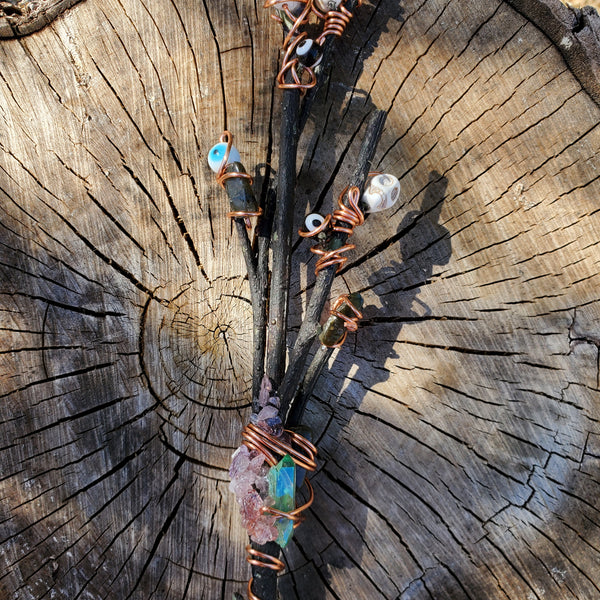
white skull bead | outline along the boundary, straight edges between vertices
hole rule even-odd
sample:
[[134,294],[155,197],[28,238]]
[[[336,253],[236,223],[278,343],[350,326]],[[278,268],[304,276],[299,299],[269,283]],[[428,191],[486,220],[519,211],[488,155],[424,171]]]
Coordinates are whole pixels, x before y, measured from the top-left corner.
[[311,232],[318,228],[325,220],[323,216],[317,213],[312,213],[307,216],[305,220],[305,226],[307,231]]
[[[208,163],[211,170],[217,173],[222,165],[226,153],[227,143],[221,142],[211,148],[208,155]],[[231,146],[227,164],[230,164],[234,162],[241,162],[241,157],[238,150],[234,146]]]
[[314,5],[319,11],[324,12],[335,10],[338,8],[342,1],[343,0],[314,0]]
[[399,181],[394,175],[388,174],[379,174],[371,179],[361,198],[361,203],[365,212],[370,213],[382,211],[393,206],[397,201],[400,195],[400,185]]

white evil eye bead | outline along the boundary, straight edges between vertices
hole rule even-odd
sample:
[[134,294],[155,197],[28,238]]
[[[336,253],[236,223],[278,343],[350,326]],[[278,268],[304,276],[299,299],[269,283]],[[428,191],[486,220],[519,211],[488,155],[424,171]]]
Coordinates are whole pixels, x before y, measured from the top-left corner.
[[[218,172],[225,157],[227,143],[221,142],[211,148],[208,155],[208,162],[210,169],[216,173]],[[233,145],[230,149],[228,160],[228,164],[235,162],[241,162],[241,158],[238,150]]]
[[324,12],[335,10],[338,8],[342,1],[343,0],[314,0],[314,5],[319,11]]
[[325,220],[323,216],[317,213],[312,213],[307,216],[305,220],[305,226],[307,231],[311,232],[318,228]]
[[306,66],[313,67],[317,66],[320,62],[322,57],[321,47],[311,39],[307,38],[298,45],[295,51],[296,55],[301,63]]
[[394,175],[386,174],[380,174],[371,179],[361,198],[361,202],[366,213],[372,213],[382,211],[393,206],[397,201],[400,195],[400,185],[399,181]]

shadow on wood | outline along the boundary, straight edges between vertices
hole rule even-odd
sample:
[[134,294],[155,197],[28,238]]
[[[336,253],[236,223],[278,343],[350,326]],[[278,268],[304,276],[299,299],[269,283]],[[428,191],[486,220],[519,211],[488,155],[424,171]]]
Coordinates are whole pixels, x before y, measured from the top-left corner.
[[[340,47],[333,75],[300,144],[298,223],[310,207],[327,211],[353,170],[363,121],[372,106],[390,111],[377,166],[400,177],[405,202],[385,218],[369,218],[352,239],[357,246],[331,293],[362,291],[367,321],[344,347],[308,405],[307,420],[319,435],[321,463],[315,476],[316,504],[286,553],[289,568],[281,583],[285,598],[488,599],[597,599],[599,463],[598,190],[599,109],[548,36],[506,1],[379,1],[359,12]],[[2,441],[0,492],[0,591],[10,599],[224,599],[245,587],[244,533],[227,480],[227,465],[249,412],[251,317],[243,261],[226,215],[228,208],[205,162],[207,151],[224,128],[232,130],[247,167],[273,162],[279,95],[273,84],[280,38],[266,11],[247,1],[100,2],[85,0],[33,35],[0,41],[0,328],[0,434]],[[307,243],[295,246],[294,325],[297,329],[314,276]],[[584,41],[586,68],[593,73],[591,41]],[[595,34],[593,15],[586,11],[587,34]],[[558,15],[556,1],[539,2]]]

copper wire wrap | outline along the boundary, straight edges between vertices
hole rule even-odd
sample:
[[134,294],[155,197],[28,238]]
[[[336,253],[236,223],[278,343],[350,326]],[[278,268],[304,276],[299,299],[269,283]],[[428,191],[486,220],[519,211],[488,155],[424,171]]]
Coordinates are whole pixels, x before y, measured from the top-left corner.
[[[284,55],[282,67],[276,78],[279,89],[299,89],[303,92],[315,86],[317,81],[316,76],[312,68],[305,66],[301,66],[301,73],[298,69],[299,61],[297,57],[292,57],[295,51],[300,42],[304,40],[307,36],[306,32],[302,32],[288,46]],[[286,82],[286,76],[289,72],[292,76],[293,82]],[[302,81],[303,77],[305,81]]]
[[[338,348],[342,346],[346,339],[348,332],[355,332],[358,328],[358,320],[362,319],[362,314],[353,304],[349,299],[347,294],[342,294],[337,299],[332,307],[331,314],[341,319],[344,323],[345,330],[342,339],[338,342],[326,347],[333,348]],[[354,316],[348,316],[338,311],[344,303],[352,312]]]
[[316,471],[316,463],[315,459],[317,452],[316,447],[302,436],[290,430],[285,430],[291,441],[298,448],[295,448],[281,439],[271,435],[256,425],[249,423],[244,429],[242,433],[243,444],[247,446],[250,450],[256,450],[263,454],[266,462],[271,466],[275,466],[278,461],[277,456],[282,456],[289,454],[296,465],[309,471]]
[[[282,46],[284,52],[284,56],[282,62],[282,66],[276,78],[279,89],[299,89],[304,94],[306,90],[315,86],[317,81],[315,73],[310,67],[301,66],[299,70],[299,61],[297,57],[292,57],[299,43],[304,40],[307,36],[306,32],[299,33],[299,28],[308,23],[311,12],[315,12],[313,4],[313,0],[299,0],[306,3],[304,9],[297,17],[293,15],[286,4],[284,4],[282,10],[293,24],[287,33]],[[266,0],[263,7],[270,8],[277,4],[282,0]],[[275,20],[282,23],[282,19],[276,15],[271,15]],[[292,81],[286,81],[287,73],[291,74]]]
[[[238,178],[247,179],[249,184],[252,185],[254,179],[247,173],[236,173],[238,172],[226,173],[225,171],[228,163],[230,151],[233,143],[233,136],[230,131],[225,130],[219,138],[219,143],[227,143],[225,154],[218,172],[216,176],[218,183],[225,189],[225,181],[229,179]],[[260,206],[257,211],[236,211],[228,212],[227,216],[231,218],[243,218],[247,229],[251,229],[252,225],[249,217],[257,217],[263,214]]]
[[[268,554],[260,552],[252,548],[251,544],[247,544],[246,549],[248,554],[246,558],[247,562],[252,565],[273,570],[278,573],[283,571],[285,567],[284,563],[279,559]],[[247,590],[248,600],[262,600],[252,592],[252,586],[253,578],[251,578],[248,583]]]
[[[337,10],[328,11],[324,16],[325,20],[323,31],[316,41],[319,45],[322,45],[326,38],[331,35],[336,36],[342,36],[353,15],[342,3]],[[356,4],[357,8],[361,6],[363,0],[358,0]]]
[[[290,11],[287,4],[283,4],[282,10],[293,24],[286,36],[283,43],[283,48],[286,49],[296,34],[300,27],[307,24],[309,19],[310,14],[313,10],[313,0],[296,0],[305,4],[305,7],[300,15],[296,16]],[[262,6],[266,8],[271,8],[282,1],[280,0],[266,0]],[[282,18],[272,13],[271,18],[279,23],[283,23]]]
[[[320,226],[311,231],[301,230],[297,233],[302,237],[313,237],[329,228],[333,231],[352,235],[355,227],[364,223],[364,215],[359,207],[360,193],[358,187],[354,186],[344,189],[338,199],[338,207],[332,215],[328,215]],[[315,276],[324,268],[337,265],[337,272],[348,259],[343,253],[355,248],[355,244],[347,243],[338,248],[330,250],[323,249],[319,243],[309,250],[320,257],[315,266]],[[343,201],[347,199],[348,205]]]
[[[303,436],[291,430],[283,430],[290,442],[289,443],[268,433],[256,425],[248,423],[242,433],[242,443],[252,450],[260,452],[271,467],[277,464],[279,456],[289,455],[297,466],[308,471],[315,471],[317,466],[315,459],[317,452],[317,448]],[[304,480],[309,492],[309,498],[304,504],[289,512],[281,511],[272,507],[264,507],[263,512],[268,513],[280,518],[286,518],[293,521],[293,527],[296,528],[303,520],[302,512],[312,505],[314,498],[314,489],[306,476]],[[246,559],[251,565],[280,572],[284,570],[284,564],[280,559],[253,549],[250,544],[246,548],[248,554]],[[248,583],[248,600],[262,600],[252,592],[253,577]]]

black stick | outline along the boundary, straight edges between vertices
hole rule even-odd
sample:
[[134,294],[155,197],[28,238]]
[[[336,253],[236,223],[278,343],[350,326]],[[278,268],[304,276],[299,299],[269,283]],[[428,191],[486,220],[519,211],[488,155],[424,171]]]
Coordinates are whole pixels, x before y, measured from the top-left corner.
[[285,89],[283,93],[278,175],[277,194],[271,247],[272,251],[272,269],[267,326],[266,373],[277,388],[282,379],[285,367],[287,323],[289,294],[289,284],[291,268],[291,246],[296,180],[296,162],[298,139],[298,118],[300,89]]
[[[300,90],[286,88],[283,92],[279,155],[277,194],[271,239],[272,261],[272,269],[266,329],[267,335],[265,369],[266,375],[270,378],[276,389],[282,379],[285,368],[287,323],[291,266],[291,247],[296,181],[296,161],[298,141],[298,119],[300,99]],[[253,581],[252,588],[254,594],[264,600],[275,600],[277,596],[277,573],[271,569],[252,566]],[[252,545],[255,549],[275,557],[279,557],[280,549],[277,544],[272,542],[262,546]]]
[[[333,265],[323,269],[318,273],[312,294],[290,358],[290,364],[280,387],[281,409],[281,414],[286,415],[300,383],[304,376],[306,368],[306,362],[315,338],[318,333],[319,320],[325,304],[329,297],[332,284],[336,274],[337,266]],[[359,155],[357,166],[350,182],[350,186],[357,186],[362,193],[363,188],[368,176],[377,146],[381,136],[387,115],[386,111],[376,110],[370,117]],[[348,235],[339,232],[337,239],[344,243]]]
[[266,344],[266,322],[267,316],[266,312],[267,306],[269,271],[269,250],[273,217],[274,193],[269,189],[266,199],[263,214],[257,225],[257,263],[256,272],[257,286],[260,291],[255,305],[253,300],[253,324],[255,337],[253,363],[253,413],[258,413],[261,408],[258,404],[258,394],[264,371]]

